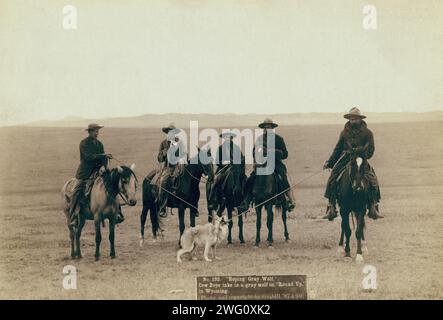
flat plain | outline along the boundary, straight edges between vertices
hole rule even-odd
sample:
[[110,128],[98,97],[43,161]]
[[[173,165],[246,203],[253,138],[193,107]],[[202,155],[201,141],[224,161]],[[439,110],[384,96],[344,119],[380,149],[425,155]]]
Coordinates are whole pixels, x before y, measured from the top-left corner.
[[[308,295],[310,299],[443,299],[443,167],[443,122],[378,123],[373,125],[368,122],[375,135],[376,151],[371,162],[380,180],[382,196],[381,210],[386,219],[375,221],[367,219],[366,236],[368,251],[363,264],[345,260],[337,251],[340,219],[330,222],[320,219],[324,212],[326,204],[323,194],[328,172],[323,172],[297,186],[295,192],[297,207],[288,221],[291,242],[284,243],[281,219],[274,219],[275,250],[268,249],[264,243],[259,249],[253,249],[256,215],[248,214],[245,226],[246,245],[242,246],[238,243],[236,225],[233,229],[235,242],[232,248],[223,243],[218,251],[222,260],[208,263],[201,260],[176,263],[176,248],[178,237],[178,214],[167,216],[163,241],[150,242],[150,222],[146,223],[147,240],[143,247],[139,247],[139,223],[141,208],[141,189],[138,193],[138,204],[133,208],[124,207],[125,222],[117,227],[116,234],[117,259],[110,259],[106,228],[103,233],[102,260],[94,262],[94,232],[92,222],[87,222],[82,238],[83,260],[70,260],[68,231],[62,211],[60,190],[64,182],[74,174],[79,161],[78,144],[86,133],[78,128],[42,128],[20,127],[0,128],[0,172],[0,299],[192,299],[196,298],[195,277],[207,275],[241,275],[306,274],[308,281]],[[319,170],[334,146],[342,126],[336,125],[279,126],[278,131],[285,139],[290,153],[286,162],[293,184]],[[156,166],[156,153],[163,135],[159,129],[127,128],[106,128],[101,131],[100,140],[104,143],[106,151],[128,164],[135,163],[139,179]],[[78,290],[63,290],[62,283],[64,275],[62,271],[65,265],[74,265],[78,271]],[[367,264],[375,266],[377,271],[377,289],[369,292],[362,289],[363,267]],[[197,223],[206,223],[204,183],[201,184],[200,216]],[[351,244],[351,254],[355,257],[356,244],[354,235]],[[265,239],[266,225],[262,225],[262,239]]]

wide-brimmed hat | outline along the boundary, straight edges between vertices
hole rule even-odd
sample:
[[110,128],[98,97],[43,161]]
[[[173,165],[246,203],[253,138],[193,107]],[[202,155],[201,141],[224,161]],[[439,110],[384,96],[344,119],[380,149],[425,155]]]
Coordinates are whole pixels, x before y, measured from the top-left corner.
[[175,123],[170,123],[167,127],[163,127],[162,130],[163,132],[167,134],[170,131],[176,129],[175,125],[173,124]]
[[103,128],[103,126],[96,123],[92,123],[90,124],[89,124],[87,129],[85,129],[85,131],[89,131]]
[[348,113],[344,115],[344,118],[349,119],[352,117],[360,117],[362,119],[366,118],[366,116],[362,115],[359,109],[355,107],[352,107]]
[[278,126],[278,124],[274,123],[270,118],[266,118],[263,122],[258,125],[258,127],[263,129],[264,128],[274,128]]
[[234,138],[238,135],[234,132],[224,132],[220,134],[219,137],[222,138],[226,139],[231,137]]

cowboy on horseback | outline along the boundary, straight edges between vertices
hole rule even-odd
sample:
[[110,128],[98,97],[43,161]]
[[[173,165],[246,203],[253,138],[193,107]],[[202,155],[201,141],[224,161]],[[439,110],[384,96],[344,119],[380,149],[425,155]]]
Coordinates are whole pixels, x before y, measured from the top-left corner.
[[104,127],[94,123],[93,124],[89,124],[87,129],[85,129],[88,133],[88,137],[82,140],[79,147],[80,153],[80,164],[77,170],[76,175],[77,183],[73,191],[72,199],[70,204],[70,208],[69,212],[72,222],[75,223],[75,213],[78,207],[79,211],[83,205],[87,205],[87,200],[84,192],[94,179],[96,174],[102,166],[106,167],[109,159],[112,159],[112,155],[104,152],[104,145],[98,140],[99,130]]
[[216,155],[216,164],[217,168],[209,196],[209,202],[208,206],[209,210],[215,210],[218,203],[220,203],[219,199],[217,199],[220,192],[220,187],[221,183],[226,176],[226,172],[228,167],[233,164],[237,165],[241,165],[242,176],[244,176],[245,168],[245,160],[241,150],[238,145],[233,142],[234,138],[236,137],[236,133],[232,132],[225,132],[219,135],[220,138],[224,139],[224,142],[218,147]]
[[[257,126],[263,130],[263,135],[258,137],[253,151],[254,159],[254,169],[246,183],[246,191],[245,204],[248,205],[252,197],[252,191],[256,174],[257,166],[256,148],[258,143],[258,152],[261,158],[266,157],[268,153],[274,152],[275,165],[274,172],[279,176],[280,186],[281,190],[286,190],[285,195],[287,206],[287,211],[290,212],[294,210],[295,206],[295,202],[292,190],[289,184],[286,167],[282,160],[288,159],[288,153],[284,139],[279,135],[275,133],[275,129],[278,125],[270,119],[266,119]],[[273,148],[267,145],[269,139],[274,139]]]
[[337,183],[342,173],[349,161],[352,153],[355,153],[364,160],[363,167],[364,176],[369,184],[368,206],[369,210],[368,216],[373,219],[383,218],[378,211],[378,204],[380,200],[380,193],[378,180],[373,169],[367,161],[374,155],[375,147],[373,133],[368,129],[365,120],[366,116],[362,115],[359,109],[354,107],[343,117],[348,120],[330,157],[324,164],[323,169],[333,169],[327,183],[325,197],[329,199],[329,203],[327,209],[327,213],[323,218],[331,221],[337,217],[336,200],[337,202]]
[[[187,163],[187,154],[178,136],[180,129],[177,129],[172,123],[167,127],[162,128],[162,131],[168,136],[160,144],[158,155],[157,157],[158,161],[162,166],[156,177],[153,178],[151,184],[159,186],[158,195],[159,215],[163,217],[166,216],[166,207],[168,196],[167,190],[173,192],[175,178],[181,173],[177,171],[182,170],[184,164]],[[175,155],[173,160],[171,155]]]
[[[95,123],[91,123],[86,130],[88,132],[88,136],[80,142],[80,164],[75,175],[77,182],[74,188],[69,210],[69,215],[71,218],[71,223],[76,224],[76,217],[75,212],[81,210],[81,208],[88,205],[86,196],[86,192],[92,185],[102,165],[106,168],[108,164],[108,160],[112,159],[112,155],[109,153],[105,153],[103,145],[99,139],[98,141],[99,130],[104,127]],[[118,223],[122,222],[124,219],[120,209]]]

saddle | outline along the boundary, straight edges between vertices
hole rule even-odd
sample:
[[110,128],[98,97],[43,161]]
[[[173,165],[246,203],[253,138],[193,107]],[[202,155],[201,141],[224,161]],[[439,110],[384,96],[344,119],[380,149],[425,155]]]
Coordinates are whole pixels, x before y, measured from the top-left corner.
[[90,194],[95,181],[101,174],[100,175],[99,171],[97,171],[91,175],[87,181],[86,186],[85,184],[84,194],[86,200],[87,198],[89,202],[89,200]]

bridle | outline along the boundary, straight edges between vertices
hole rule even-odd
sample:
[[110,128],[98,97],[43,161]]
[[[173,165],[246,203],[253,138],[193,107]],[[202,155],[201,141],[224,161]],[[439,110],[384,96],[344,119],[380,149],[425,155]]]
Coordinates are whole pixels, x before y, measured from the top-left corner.
[[[130,205],[129,202],[128,197],[126,193],[120,189],[120,185],[121,179],[122,178],[120,175],[119,180],[118,195],[121,197],[124,202],[124,204],[129,206]],[[138,180],[134,172],[129,168],[126,168],[131,171],[130,177],[134,177],[135,181],[135,190],[137,190],[138,182]]]

